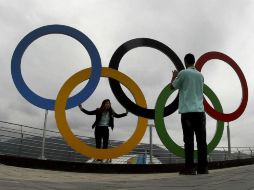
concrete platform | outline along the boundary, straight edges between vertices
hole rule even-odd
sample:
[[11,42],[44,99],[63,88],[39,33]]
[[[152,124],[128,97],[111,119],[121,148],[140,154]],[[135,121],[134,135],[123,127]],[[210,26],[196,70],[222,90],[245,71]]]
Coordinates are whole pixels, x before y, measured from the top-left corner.
[[81,173],[57,171],[34,169],[2,165],[0,167],[0,190],[44,190],[48,189],[57,190],[65,190],[69,189],[82,190],[88,189],[89,190],[101,189],[106,190],[110,189],[115,190],[121,190],[130,189],[139,190],[143,189],[150,190],[165,190],[163,189],[171,190],[200,190],[198,189],[215,190],[221,189],[226,190],[228,189],[233,190],[254,190],[254,165],[235,167],[224,169],[211,170],[209,175],[181,176],[176,173],[137,174],[107,174],[85,173]]
[[[71,162],[55,160],[43,160],[39,159],[22,157],[7,155],[0,155],[0,163],[3,164],[13,166],[28,168],[53,170],[70,172],[71,171],[75,172],[90,173],[96,173],[127,174],[164,173],[174,173],[180,171],[184,167],[184,163],[160,164],[99,164],[91,163]],[[210,162],[208,163],[208,167],[210,170],[215,169],[219,169],[240,166],[249,165],[254,164],[254,157],[252,158],[230,160]]]

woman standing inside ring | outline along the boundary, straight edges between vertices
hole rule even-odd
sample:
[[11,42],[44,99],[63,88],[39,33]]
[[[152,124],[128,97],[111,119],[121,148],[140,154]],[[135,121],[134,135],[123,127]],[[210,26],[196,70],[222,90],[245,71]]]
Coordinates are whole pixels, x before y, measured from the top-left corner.
[[92,124],[92,128],[95,128],[95,132],[96,148],[100,149],[102,140],[103,140],[103,149],[108,149],[109,133],[108,127],[111,127],[112,131],[114,127],[114,117],[119,118],[127,116],[128,112],[126,109],[126,113],[119,114],[115,113],[111,106],[110,100],[109,99],[105,99],[102,103],[100,108],[98,108],[92,111],[89,111],[83,108],[81,104],[79,106],[80,110],[86,114],[91,115],[96,115],[96,119],[93,125]]

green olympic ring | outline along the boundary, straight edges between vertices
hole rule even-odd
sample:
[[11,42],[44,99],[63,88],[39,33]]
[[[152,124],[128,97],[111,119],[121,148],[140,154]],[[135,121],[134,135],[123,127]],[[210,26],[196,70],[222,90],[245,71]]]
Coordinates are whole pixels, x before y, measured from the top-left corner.
[[[185,157],[184,150],[185,149],[175,143],[169,135],[166,129],[164,121],[164,108],[168,98],[175,90],[172,89],[167,85],[162,91],[159,96],[156,103],[155,110],[155,126],[158,135],[165,147],[171,152],[180,157]],[[219,121],[217,120],[216,132],[213,138],[207,147],[207,152],[208,154],[212,152],[219,143],[222,137],[224,128],[224,123],[223,121]],[[215,93],[206,85],[204,83],[204,93],[210,100],[216,111],[223,113],[223,110],[219,100]],[[195,149],[194,154],[194,158],[197,158],[197,152]]]

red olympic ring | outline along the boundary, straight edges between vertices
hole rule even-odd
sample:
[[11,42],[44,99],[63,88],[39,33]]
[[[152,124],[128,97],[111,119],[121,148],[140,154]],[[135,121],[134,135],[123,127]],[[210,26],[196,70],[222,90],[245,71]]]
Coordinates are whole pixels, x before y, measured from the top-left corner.
[[198,71],[201,71],[202,68],[206,62],[212,59],[218,59],[223,61],[229,64],[234,70],[238,76],[239,79],[241,84],[242,90],[242,100],[240,105],[234,112],[227,114],[222,113],[218,112],[213,108],[208,103],[204,97],[204,107],[206,112],[212,117],[217,120],[228,122],[235,120],[241,116],[245,109],[247,105],[248,99],[248,89],[246,80],[243,73],[240,68],[233,59],[232,59],[228,56],[220,52],[208,52],[204,54],[197,60],[197,61],[195,66]]

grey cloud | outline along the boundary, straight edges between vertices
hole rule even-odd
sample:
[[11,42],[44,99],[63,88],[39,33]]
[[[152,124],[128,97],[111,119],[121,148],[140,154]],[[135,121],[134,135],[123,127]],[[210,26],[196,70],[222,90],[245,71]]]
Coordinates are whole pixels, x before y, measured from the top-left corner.
[[[139,37],[146,37],[158,40],[172,48],[182,60],[186,53],[193,52],[197,58],[204,53],[211,50],[225,52],[239,62],[244,70],[249,85],[250,93],[254,86],[252,78],[252,66],[253,58],[252,53],[253,13],[253,5],[252,1],[187,1],[163,1],[148,0],[136,1],[132,0],[94,1],[37,1],[26,0],[22,1],[15,1],[0,0],[1,50],[0,49],[1,73],[0,78],[1,100],[6,102],[0,109],[1,118],[13,121],[19,121],[41,127],[43,123],[44,110],[37,108],[24,100],[14,86],[10,74],[10,60],[15,47],[26,34],[36,28],[48,24],[64,24],[72,26],[80,30],[89,36],[96,45],[100,53],[103,66],[108,66],[109,61],[115,50],[123,43],[131,39]],[[22,64],[22,71],[25,80],[35,92],[45,97],[55,98],[59,89],[69,76],[90,65],[90,60],[85,50],[76,42],[72,39],[53,35],[39,39],[30,46],[26,52]],[[164,86],[170,81],[173,65],[166,56],[156,50],[149,50],[145,48],[140,48],[129,52],[124,56],[119,69],[135,80],[145,94],[149,108],[153,107],[158,95]],[[222,76],[221,67],[215,64],[215,67],[211,66],[204,74],[206,79],[219,95],[224,107],[231,108],[232,101],[239,99],[235,89],[229,85],[233,81],[231,77]],[[232,132],[232,139],[236,145],[253,145],[253,132],[252,127],[253,101],[250,97],[247,109],[242,117],[233,124],[237,125]],[[121,112],[125,110],[114,98],[106,80],[101,80],[97,90],[84,104],[87,108],[92,109],[99,106],[102,99],[109,97],[117,111]],[[90,126],[95,118],[86,116],[74,109],[67,112],[70,125],[74,131],[93,136]],[[134,131],[137,117],[131,115],[126,118],[117,122],[119,126],[112,134],[112,138],[125,139],[132,133],[127,131],[127,127],[131,127],[130,131]],[[178,125],[176,128],[170,128],[177,137],[181,138],[181,130],[178,115],[166,118],[168,126]],[[48,121],[48,127],[57,130],[53,112],[51,112]],[[248,132],[242,131],[239,125],[245,125]],[[209,119],[209,125],[213,125],[215,120]],[[219,87],[220,79],[224,81],[222,87]],[[221,144],[226,145],[225,138]]]

